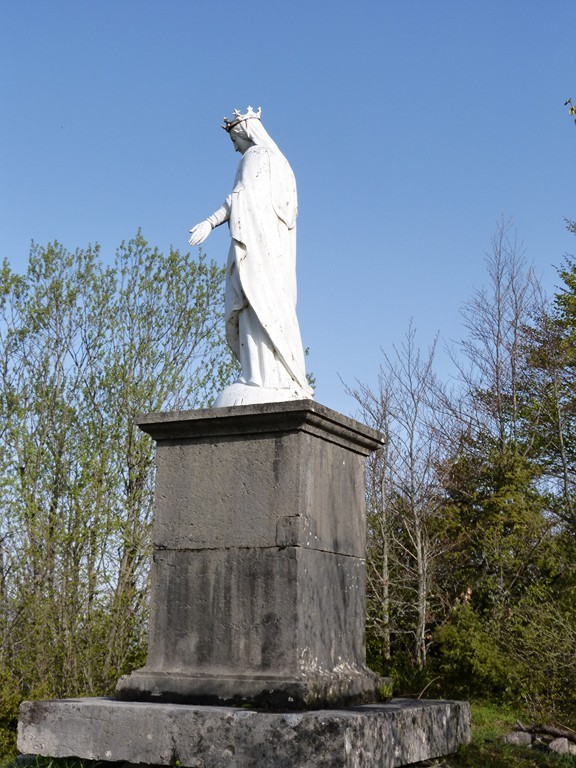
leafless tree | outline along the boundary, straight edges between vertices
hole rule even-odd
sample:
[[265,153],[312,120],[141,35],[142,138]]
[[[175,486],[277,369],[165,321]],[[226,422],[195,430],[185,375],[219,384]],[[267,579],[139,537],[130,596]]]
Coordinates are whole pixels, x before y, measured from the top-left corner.
[[444,546],[434,531],[433,520],[438,516],[442,503],[442,496],[437,474],[442,449],[435,424],[438,420],[435,377],[433,371],[435,344],[424,356],[416,346],[415,329],[411,324],[401,346],[394,347],[392,356],[385,355],[379,373],[377,390],[361,383],[348,389],[360,405],[360,417],[385,434],[386,446],[374,456],[368,467],[368,501],[370,513],[368,570],[371,603],[368,621],[377,629],[382,643],[384,659],[390,659],[394,635],[411,637],[410,650],[417,667],[425,667],[430,639],[428,633],[434,590],[434,562]]

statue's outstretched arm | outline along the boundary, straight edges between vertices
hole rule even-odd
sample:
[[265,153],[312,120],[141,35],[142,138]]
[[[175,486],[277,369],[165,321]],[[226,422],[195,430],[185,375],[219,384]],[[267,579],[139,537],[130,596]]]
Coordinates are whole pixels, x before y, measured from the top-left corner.
[[221,207],[205,220],[196,225],[189,230],[190,234],[189,243],[191,246],[198,245],[206,240],[213,228],[219,226],[228,220],[230,215],[230,208],[231,196],[229,196]]

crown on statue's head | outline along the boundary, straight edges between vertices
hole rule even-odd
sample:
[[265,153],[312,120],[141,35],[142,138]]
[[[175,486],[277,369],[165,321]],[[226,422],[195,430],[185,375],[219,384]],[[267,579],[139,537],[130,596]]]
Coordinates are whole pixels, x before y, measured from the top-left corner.
[[241,114],[240,110],[234,110],[231,120],[224,116],[224,123],[221,127],[228,132],[230,132],[232,128],[241,122],[250,119],[260,119],[262,110],[260,106],[256,113],[251,106],[248,106],[246,114]]

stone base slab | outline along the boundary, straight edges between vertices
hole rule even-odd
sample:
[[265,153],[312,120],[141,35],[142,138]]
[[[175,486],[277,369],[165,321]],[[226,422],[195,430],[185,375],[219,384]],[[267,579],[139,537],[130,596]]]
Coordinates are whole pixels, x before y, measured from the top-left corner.
[[18,728],[18,747],[21,752],[51,757],[78,757],[82,759],[189,768],[360,768],[394,768],[449,754],[470,740],[470,718],[468,704],[463,702],[396,699],[384,705],[367,705],[349,709],[300,712],[266,712],[236,708],[117,701],[113,699],[92,698],[28,702],[22,703]]

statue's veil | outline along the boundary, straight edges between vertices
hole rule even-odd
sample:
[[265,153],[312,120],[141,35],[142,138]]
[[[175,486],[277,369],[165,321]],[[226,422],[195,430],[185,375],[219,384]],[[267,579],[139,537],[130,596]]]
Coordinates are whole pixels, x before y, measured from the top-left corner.
[[267,132],[260,119],[248,119],[239,124],[245,136],[257,146],[263,146],[272,151],[281,155],[282,153],[277,145]]

